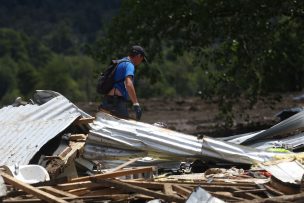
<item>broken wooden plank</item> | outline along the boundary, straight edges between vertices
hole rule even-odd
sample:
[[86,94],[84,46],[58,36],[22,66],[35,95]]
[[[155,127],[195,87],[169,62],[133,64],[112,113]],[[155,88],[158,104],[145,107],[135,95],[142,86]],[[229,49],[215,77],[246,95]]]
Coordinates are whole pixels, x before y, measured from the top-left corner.
[[21,182],[23,181],[18,180],[11,176],[2,172],[0,172],[0,174],[6,182],[12,185],[12,186],[22,190],[39,198],[48,202],[54,202],[63,203],[67,203],[67,201],[61,199],[53,195],[43,191],[28,184]]
[[[62,197],[62,201],[63,200],[66,202],[65,200],[69,201],[76,200],[85,200],[86,202],[90,202],[90,200],[111,200],[115,201],[120,200],[127,200],[134,197],[131,196],[133,195],[125,194],[117,194],[119,195],[113,194],[115,195],[103,195],[91,196],[87,196],[71,197]],[[13,200],[9,199],[11,200],[5,200],[2,202],[7,203],[23,203],[27,202],[30,203],[41,202],[45,202],[38,199],[23,199]],[[51,200],[50,202],[52,202]]]
[[234,193],[234,196],[243,198],[244,199],[250,200],[255,199],[260,199],[262,198],[256,195],[254,195],[250,193]]
[[92,187],[89,188],[85,187],[80,188],[76,189],[70,190],[67,192],[80,196],[87,195],[89,193],[94,190],[104,189],[105,187],[100,185],[99,183],[99,185]]
[[115,168],[111,169],[107,172],[106,173],[114,172],[124,168],[125,167],[135,162],[140,159],[142,158],[139,157],[137,158],[135,158],[131,159],[125,163],[124,163],[120,165]]
[[275,195],[280,196],[285,194],[273,188],[272,187],[265,184],[263,186],[270,192]]
[[120,189],[115,188],[111,187],[106,187],[108,188],[105,188],[97,190],[89,190],[91,191],[87,194],[85,195],[88,196],[104,195],[111,194],[121,194],[126,193]]
[[302,202],[304,198],[304,193],[298,193],[300,194],[290,195],[279,196],[277,197],[267,198],[256,200],[244,201],[241,203],[270,203],[287,202]]
[[98,185],[97,183],[93,183],[90,181],[83,181],[81,182],[74,182],[70,183],[72,182],[67,183],[59,184],[56,186],[54,186],[58,189],[63,190],[71,190],[79,188],[91,188],[95,186],[99,186]]
[[269,198],[272,197],[274,196],[270,193],[269,192],[263,184],[257,184],[257,187],[261,189],[265,189],[264,194],[267,195],[265,196]]
[[156,176],[155,181],[155,182],[170,183],[176,183],[181,184],[179,183],[188,184],[192,184],[204,186],[234,186],[238,187],[242,186],[247,187],[256,187],[256,183],[249,182],[248,184],[247,182],[237,183],[238,182],[232,183],[220,181],[217,181],[215,180],[210,183],[206,182],[206,180],[200,180],[202,181],[196,180],[191,180],[191,182],[178,179],[174,180],[170,179],[167,179],[159,181],[158,180]]
[[193,191],[187,190],[189,189],[184,188],[181,186],[177,184],[173,184],[172,186],[173,190],[177,192],[177,193],[186,197],[186,198],[189,197],[192,192]]
[[70,141],[79,142],[81,142],[86,141],[87,137],[87,135],[85,134],[72,134],[69,138]]
[[222,192],[209,192],[212,196],[216,197],[222,200],[229,201],[234,201],[238,202],[240,201],[244,201],[244,199],[242,198],[237,197],[233,196],[230,192],[224,192],[220,191]]
[[139,181],[131,179],[132,180],[120,180],[123,182],[134,185],[139,187],[148,188],[146,189],[162,190],[164,187],[164,183],[155,182],[143,181]]
[[234,194],[241,193],[260,193],[266,191],[266,189],[255,189],[251,190],[238,190],[233,192]]
[[73,198],[77,197],[76,195],[69,193],[65,191],[59,190],[50,186],[42,186],[44,187],[39,187],[39,189],[41,189],[47,192],[57,196],[59,195],[63,197],[75,197]]
[[114,187],[125,191],[132,192],[133,192],[146,195],[151,196],[158,199],[162,199],[169,202],[185,202],[185,199],[183,198],[171,195],[166,195],[162,193],[154,191],[149,190],[145,188],[139,187],[126,183],[122,182],[118,180],[113,180],[105,179],[107,180],[96,179],[96,182],[106,185],[110,187]]
[[58,184],[65,183],[69,180],[68,179],[67,177],[59,177],[61,178],[52,179],[48,181],[40,182],[32,184],[31,185],[35,187],[44,186],[54,186]]
[[164,183],[164,193],[167,195],[175,195],[175,192],[173,191],[172,184],[170,184],[166,183],[165,185]]
[[137,167],[139,168],[124,170],[119,171],[103,174],[99,174],[91,176],[87,176],[78,178],[74,178],[69,182],[75,182],[86,181],[92,179],[101,179],[112,178],[129,175],[133,174],[144,173],[152,173],[154,169],[154,167]]
[[87,118],[80,117],[74,121],[74,124],[79,125],[92,123],[95,119],[95,117]]
[[79,188],[67,191],[70,193],[78,196],[82,196],[86,194],[90,193],[91,190],[87,188],[83,187],[84,188]]
[[[76,157],[78,157],[83,148],[85,144],[85,142],[74,142],[70,141],[69,143],[69,147],[66,148],[62,153],[57,156],[53,156],[52,158],[45,167],[49,174],[51,179],[54,179],[65,171],[65,169],[70,169],[72,172],[74,165],[74,161]],[[69,177],[78,177],[75,167],[74,173],[66,173],[65,175]]]

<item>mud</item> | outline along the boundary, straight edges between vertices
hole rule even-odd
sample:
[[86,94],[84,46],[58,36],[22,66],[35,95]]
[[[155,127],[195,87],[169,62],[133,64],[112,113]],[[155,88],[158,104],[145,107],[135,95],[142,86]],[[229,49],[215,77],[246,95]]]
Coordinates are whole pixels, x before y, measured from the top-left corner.
[[[230,128],[226,128],[219,114],[217,102],[208,102],[197,97],[189,98],[164,99],[158,98],[144,99],[140,99],[141,106],[143,110],[143,113],[141,121],[152,124],[157,123],[165,123],[168,128],[185,133],[199,136],[206,135],[214,137],[220,137],[249,132],[268,128],[279,122],[281,120],[275,115],[283,110],[302,106],[304,102],[294,100],[294,97],[299,95],[301,93],[292,93],[288,94],[276,96],[279,100],[275,102],[268,98],[264,98],[264,103],[261,99],[252,109],[244,107],[246,102],[243,102],[236,106],[235,112],[235,116],[233,124]],[[97,111],[98,103],[79,103],[78,106],[93,116],[94,116]]]

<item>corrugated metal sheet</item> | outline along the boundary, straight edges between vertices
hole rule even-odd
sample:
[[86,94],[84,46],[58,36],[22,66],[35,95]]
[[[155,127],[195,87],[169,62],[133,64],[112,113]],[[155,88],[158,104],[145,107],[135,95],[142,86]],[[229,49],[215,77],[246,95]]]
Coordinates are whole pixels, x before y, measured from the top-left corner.
[[58,96],[39,106],[30,104],[23,106],[16,107],[10,106],[5,107],[0,110],[0,165],[12,165],[16,163],[23,164],[28,164],[31,159],[38,151],[41,147],[69,126],[75,119],[81,115],[78,108],[63,96]]
[[302,164],[297,161],[293,161],[287,162],[288,161],[284,161],[279,163],[274,163],[270,165],[268,165],[260,164],[260,166],[269,172],[275,177],[281,181],[286,183],[299,184],[300,184],[302,177],[304,173],[304,168]]
[[270,153],[252,148],[239,145],[218,140],[206,137],[201,140],[198,139],[194,136],[185,134],[145,123],[130,120],[118,119],[108,114],[100,112],[96,115],[96,119],[91,126],[92,129],[89,134],[84,151],[84,157],[88,159],[101,160],[112,159],[115,154],[103,155],[99,154],[97,149],[107,150],[113,152],[114,149],[120,149],[122,154],[117,153],[117,157],[133,157],[136,153],[147,152],[147,155],[153,157],[167,159],[165,158],[185,160],[187,158],[208,158],[224,160],[239,163],[245,163],[262,162],[270,160],[274,153]]
[[251,145],[250,146],[255,148],[265,150],[269,148],[275,147],[279,147],[284,148],[290,150],[296,150],[304,147],[304,133],[300,133],[300,134],[293,135],[285,138],[283,139],[274,140],[266,141],[255,143]]
[[258,142],[259,141],[262,139],[270,138],[279,135],[281,135],[294,132],[297,130],[302,130],[304,127],[304,111],[302,111],[277,124],[268,129],[256,134],[252,137],[250,137],[241,143],[242,144],[246,145]]

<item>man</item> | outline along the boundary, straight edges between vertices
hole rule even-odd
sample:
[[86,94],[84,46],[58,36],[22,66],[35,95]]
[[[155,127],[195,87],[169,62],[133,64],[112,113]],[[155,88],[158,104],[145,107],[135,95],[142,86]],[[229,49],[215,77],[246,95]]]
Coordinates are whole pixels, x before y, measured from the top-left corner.
[[147,62],[145,50],[140,46],[136,45],[131,47],[130,51],[127,57],[121,59],[116,69],[114,76],[114,80],[117,81],[114,86],[105,97],[105,98],[100,107],[111,112],[114,115],[119,117],[128,118],[129,116],[127,105],[127,101],[130,100],[133,105],[133,109],[136,115],[136,119],[140,120],[142,113],[136,94],[134,86],[134,78],[135,68],[139,66],[143,61]]

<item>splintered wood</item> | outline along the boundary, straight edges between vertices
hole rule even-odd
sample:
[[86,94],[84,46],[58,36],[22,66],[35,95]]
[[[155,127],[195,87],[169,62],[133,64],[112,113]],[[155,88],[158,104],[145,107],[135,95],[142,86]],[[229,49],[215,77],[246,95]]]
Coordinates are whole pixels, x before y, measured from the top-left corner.
[[[99,202],[102,200],[107,200],[111,202],[126,201],[130,202],[135,201],[147,201],[155,199],[161,199],[167,202],[186,202],[189,197],[198,186],[204,189],[211,195],[226,202],[267,202],[267,200],[287,201],[292,202],[293,200],[297,201],[304,197],[304,193],[292,195],[287,195],[271,187],[268,183],[262,184],[257,184],[251,181],[241,181],[228,182],[216,180],[209,182],[204,180],[193,182],[167,178],[157,179],[153,179],[152,175],[155,171],[155,167],[137,167],[133,168],[125,169],[116,168],[105,173],[75,178],[69,180],[63,179],[57,181],[51,181],[38,184],[34,186],[22,182],[5,173],[1,172],[1,175],[10,188],[15,190],[9,190],[3,202],[67,202],[75,201],[80,202]],[[143,177],[151,177],[144,179],[126,179],[126,177],[131,177],[136,174],[142,174]],[[131,160],[130,163],[135,160]]]

